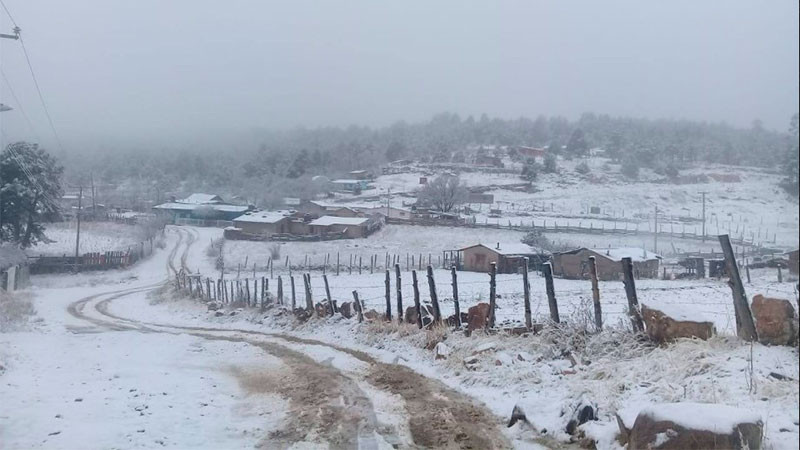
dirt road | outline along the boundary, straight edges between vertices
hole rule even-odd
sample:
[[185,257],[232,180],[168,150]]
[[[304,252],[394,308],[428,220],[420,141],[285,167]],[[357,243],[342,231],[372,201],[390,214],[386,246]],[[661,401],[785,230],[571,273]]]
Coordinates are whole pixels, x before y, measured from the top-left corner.
[[[280,371],[252,371],[239,369],[232,371],[243,389],[255,393],[275,393],[289,400],[289,410],[281,426],[261,438],[260,446],[264,448],[286,448],[298,443],[328,444],[332,448],[472,448],[476,449],[510,448],[511,444],[500,431],[501,419],[492,415],[480,404],[436,380],[427,378],[404,366],[383,363],[364,353],[314,340],[297,338],[277,333],[260,332],[248,330],[177,326],[167,322],[143,322],[115,315],[109,311],[110,304],[137,295],[157,295],[170,287],[167,281],[140,287],[118,289],[81,298],[68,306],[68,313],[105,332],[126,331],[194,336],[211,341],[253,346],[284,362]],[[177,237],[166,258],[166,280],[171,280],[179,270],[187,268],[187,255],[197,237],[191,229],[172,228]]]

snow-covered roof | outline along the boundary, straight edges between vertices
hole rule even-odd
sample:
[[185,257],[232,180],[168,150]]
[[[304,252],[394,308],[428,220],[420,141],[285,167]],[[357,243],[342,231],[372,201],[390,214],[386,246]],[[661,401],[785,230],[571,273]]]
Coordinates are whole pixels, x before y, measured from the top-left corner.
[[338,184],[359,184],[365,181],[366,180],[350,179],[338,179],[336,180],[332,180],[331,183]]
[[309,225],[316,226],[344,225],[360,225],[365,223],[369,221],[369,218],[355,217],[343,217],[327,216],[323,216],[310,222]]
[[286,210],[281,210],[277,211],[263,211],[249,212],[238,217],[232,220],[235,222],[260,223],[269,223],[271,224],[276,223],[284,219],[290,218],[291,212]]
[[169,202],[159,205],[153,206],[153,209],[168,210],[195,211],[194,210],[204,207],[217,211],[228,212],[245,212],[250,207],[237,205],[217,204],[194,204],[175,202]]
[[479,244],[472,245],[459,250],[464,250],[478,246],[483,246],[501,255],[507,256],[520,255],[528,255],[542,252],[524,243],[499,243],[499,246],[497,243],[493,245]]
[[178,203],[197,204],[207,204],[222,203],[222,199],[218,195],[201,193],[194,193],[185,199],[177,200]]
[[624,248],[596,248],[588,249],[606,257],[614,261],[620,261],[624,258],[629,257],[634,262],[639,262],[656,259],[661,259],[661,256],[657,254],[641,248],[631,247]]

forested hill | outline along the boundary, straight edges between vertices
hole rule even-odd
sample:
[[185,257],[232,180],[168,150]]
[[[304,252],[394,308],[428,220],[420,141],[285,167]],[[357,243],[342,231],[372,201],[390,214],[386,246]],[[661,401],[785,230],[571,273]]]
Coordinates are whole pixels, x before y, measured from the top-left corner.
[[331,174],[357,168],[375,168],[389,161],[412,158],[449,160],[453,154],[470,145],[519,145],[545,147],[566,157],[580,157],[594,148],[601,148],[614,160],[634,159],[642,167],[688,167],[697,162],[708,162],[776,168],[789,174],[797,169],[797,148],[796,115],[791,128],[787,117],[787,132],[768,131],[756,120],[750,128],[738,128],[726,124],[675,120],[653,120],[615,117],[587,113],[574,122],[561,117],[522,118],[507,120],[484,116],[463,118],[456,114],[442,113],[425,122],[415,123],[398,122],[383,128],[364,127],[297,129],[278,131],[255,130],[251,148],[238,145],[211,151],[186,149],[177,152],[158,149],[110,149],[101,156],[72,155],[65,163],[68,178],[91,172],[103,182],[118,184],[122,180],[146,181],[162,190],[187,189],[221,189],[228,192],[263,188],[281,180],[291,185],[291,180],[318,174]]

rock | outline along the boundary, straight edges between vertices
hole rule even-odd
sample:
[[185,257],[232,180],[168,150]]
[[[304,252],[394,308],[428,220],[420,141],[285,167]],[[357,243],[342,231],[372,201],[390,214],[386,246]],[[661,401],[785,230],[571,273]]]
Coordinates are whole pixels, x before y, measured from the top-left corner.
[[369,309],[371,310],[364,311],[363,314],[364,318],[372,321],[377,320],[383,317],[383,315],[379,313],[375,310],[373,309]]
[[[455,313],[445,319],[446,324],[451,327],[455,327],[458,326]],[[462,326],[468,323],[468,314],[463,312],[459,315],[461,316],[461,320]]]
[[[427,304],[421,304],[420,308],[422,313],[423,321],[423,325],[426,326],[432,322],[433,313],[432,306]],[[410,323],[417,324],[417,315],[415,306],[408,306],[405,311],[405,322]]]
[[237,310],[230,311],[228,315],[230,316],[234,316],[238,314],[239,312],[238,308]]
[[311,317],[312,313],[303,308],[295,308],[293,312],[294,315],[296,319],[302,322],[306,321]]
[[339,307],[339,311],[343,317],[348,318],[348,319],[353,317],[353,313],[354,313],[352,305],[352,302],[343,302]]
[[213,301],[215,302],[209,302],[207,305],[207,310],[210,311],[216,311],[222,308],[221,303]]
[[463,361],[465,367],[469,370],[475,370],[478,368],[479,362],[479,358],[475,356],[469,356],[471,357],[464,358]]
[[521,351],[517,353],[516,358],[518,360],[523,362],[527,362],[534,361],[535,358],[529,353],[522,351]]
[[524,423],[529,423],[524,411],[519,405],[514,405],[512,412],[511,417],[507,426],[509,428],[515,425],[519,421],[526,422]]
[[450,350],[448,346],[442,342],[436,344],[434,351],[436,360],[442,359],[446,359],[450,354]]
[[761,448],[762,441],[763,425],[760,415],[750,411],[719,404],[686,403],[653,404],[641,410],[628,434],[628,450],[639,450],[655,448],[662,449],[698,450],[703,449],[731,449],[748,448],[752,450]]
[[586,397],[582,396],[574,407],[571,408],[571,414],[565,429],[566,433],[574,436],[579,426],[589,421],[598,420],[597,413],[597,405]]
[[324,303],[320,302],[315,304],[315,310],[318,317],[326,317],[329,313],[329,307],[326,301],[325,303]]
[[214,315],[216,316],[214,317],[220,317],[224,315],[224,312],[219,310],[217,310]]
[[753,297],[751,308],[756,326],[756,330],[760,343],[768,345],[788,345],[793,346],[797,340],[798,334],[798,328],[793,305],[786,299],[768,298],[759,294]]
[[490,308],[488,303],[478,303],[478,304],[469,308],[467,315],[467,330],[470,332],[476,330],[485,328],[488,320]]
[[475,347],[472,354],[475,355],[486,352],[491,351],[496,349],[496,344],[493,342],[485,342]]
[[514,360],[510,355],[504,352],[500,352],[496,354],[494,364],[497,366],[509,366],[513,364]]
[[654,341],[660,343],[664,343],[673,341],[679,338],[698,338],[703,340],[707,340],[716,332],[712,322],[705,321],[677,320],[659,310],[642,305],[642,315],[646,328],[647,335]]

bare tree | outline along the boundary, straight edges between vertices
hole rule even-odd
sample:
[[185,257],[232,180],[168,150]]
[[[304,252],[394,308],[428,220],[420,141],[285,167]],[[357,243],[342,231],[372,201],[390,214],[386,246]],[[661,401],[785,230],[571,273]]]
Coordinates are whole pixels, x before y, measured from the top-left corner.
[[445,175],[441,175],[424,186],[419,193],[418,198],[421,203],[425,205],[430,206],[441,212],[449,212],[456,206],[465,202],[468,196],[468,192],[466,187],[457,176]]

